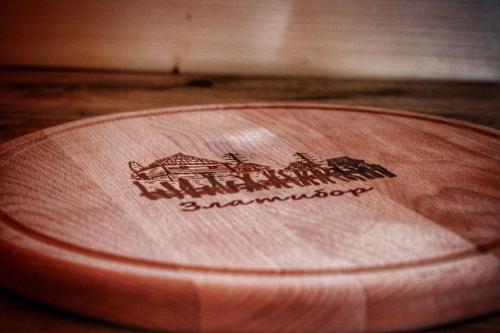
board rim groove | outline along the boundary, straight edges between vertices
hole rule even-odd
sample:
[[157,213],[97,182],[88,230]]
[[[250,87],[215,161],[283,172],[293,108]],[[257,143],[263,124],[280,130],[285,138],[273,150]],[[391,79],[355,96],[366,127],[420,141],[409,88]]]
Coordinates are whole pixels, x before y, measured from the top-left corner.
[[[200,265],[171,263],[128,257],[102,251],[95,250],[61,240],[34,230],[17,221],[11,217],[0,208],[0,222],[31,240],[71,253],[94,259],[111,261],[113,263],[157,269],[173,272],[184,272],[218,274],[227,274],[257,276],[287,276],[355,274],[372,273],[394,270],[402,270],[410,268],[435,265],[468,259],[474,256],[482,256],[500,249],[500,241],[495,241],[480,247],[476,245],[471,249],[447,255],[437,257],[376,266],[345,268],[295,269],[216,268]],[[70,122],[34,132],[9,141],[0,145],[0,167],[10,159],[19,153],[35,146],[54,136],[76,129],[97,125],[103,123],[156,115],[231,110],[286,109],[306,109],[326,111],[354,112],[386,115],[434,122],[472,131],[500,139],[500,130],[459,120],[412,112],[382,108],[375,108],[364,106],[354,106],[335,104],[307,103],[288,103],[272,102],[274,103],[220,104],[213,104],[177,107],[169,107],[123,112],[116,114],[99,116]]]

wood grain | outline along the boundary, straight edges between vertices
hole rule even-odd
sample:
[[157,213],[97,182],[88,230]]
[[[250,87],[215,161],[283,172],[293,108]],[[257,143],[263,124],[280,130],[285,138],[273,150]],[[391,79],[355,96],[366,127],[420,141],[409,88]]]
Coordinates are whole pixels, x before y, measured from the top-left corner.
[[492,127],[499,128],[500,85],[497,81],[491,83],[440,81],[377,81],[337,80],[314,78],[242,78],[226,76],[133,74],[122,73],[31,70],[25,71],[0,70],[0,140],[5,141],[36,130],[74,120],[117,112],[159,107],[214,103],[244,103],[260,101],[318,102],[391,108],[427,113],[469,121]]
[[[167,105],[183,105],[207,103],[267,101],[315,101],[405,109],[466,120],[489,126],[500,127],[500,84],[494,83],[412,81],[356,81],[306,78],[254,78],[222,77],[203,75],[151,75],[96,72],[44,71],[4,71],[0,72],[0,141],[5,141],[41,129],[69,121],[127,110],[160,107]],[[120,332],[124,330],[113,325],[104,325],[95,321],[61,312],[0,289],[0,331],[33,332],[64,332],[71,331],[92,332],[102,330]],[[452,324],[429,330],[427,332],[497,332],[499,328],[499,314]]]
[[39,66],[168,72],[261,75],[300,75],[353,78],[498,80],[500,76],[500,4],[495,0],[467,1],[395,1],[391,0],[367,1],[258,1],[250,3],[224,0],[210,3],[192,0],[188,1],[87,1],[75,0],[43,1],[24,0],[4,3],[0,12],[0,66]]
[[422,327],[499,309],[499,184],[494,175],[498,166],[499,131],[450,120],[393,111],[305,104],[256,104],[168,109],[103,117],[45,130],[3,145],[0,206],[2,210],[3,284],[37,299],[84,314],[116,322],[152,328],[188,331],[286,331],[293,332],[333,330],[366,332]]
[[90,332],[103,333],[131,333],[146,332],[145,330],[126,328],[112,324],[100,322],[65,312],[49,308],[46,306],[28,299],[21,297],[13,292],[2,289],[0,291],[0,316],[0,331],[4,332],[55,333],[69,332],[82,333]]

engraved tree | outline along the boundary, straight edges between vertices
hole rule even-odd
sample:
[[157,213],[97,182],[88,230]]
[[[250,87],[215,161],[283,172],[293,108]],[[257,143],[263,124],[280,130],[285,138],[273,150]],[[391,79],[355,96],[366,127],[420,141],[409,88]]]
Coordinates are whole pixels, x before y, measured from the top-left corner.
[[236,152],[232,152],[224,154],[224,159],[229,163],[234,163],[238,164],[247,163],[248,161],[246,157]]
[[321,161],[305,153],[302,153],[298,152],[293,155],[296,157],[297,161],[302,163],[303,165],[308,167],[311,168],[316,168],[321,166]]

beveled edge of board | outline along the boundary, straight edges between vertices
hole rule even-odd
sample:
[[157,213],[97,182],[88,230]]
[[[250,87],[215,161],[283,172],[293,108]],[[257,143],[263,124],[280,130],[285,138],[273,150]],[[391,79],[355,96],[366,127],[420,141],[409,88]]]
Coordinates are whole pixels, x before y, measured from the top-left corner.
[[[40,130],[9,141],[0,145],[0,166],[18,153],[29,149],[54,135],[58,135],[71,130],[103,123],[153,115],[172,114],[192,112],[257,109],[309,109],[329,111],[359,112],[364,113],[378,114],[429,121],[437,123],[470,130],[496,138],[500,140],[500,130],[463,121],[424,114],[390,109],[331,104],[309,103],[277,103],[219,104],[159,108],[124,112],[116,114],[99,116],[70,122]],[[265,276],[292,276],[369,273],[396,270],[400,270],[417,266],[425,266],[465,259],[475,256],[483,256],[489,253],[500,252],[500,241],[496,241],[481,247],[475,246],[474,248],[450,255],[420,260],[407,261],[402,263],[388,264],[363,268],[292,270],[252,269],[228,268],[212,268],[201,265],[189,265],[170,263],[165,263],[149,260],[132,258],[95,250],[69,243],[33,230],[12,218],[0,209],[0,222],[33,241],[62,250],[96,260],[102,260],[122,265],[179,272],[225,274]]]

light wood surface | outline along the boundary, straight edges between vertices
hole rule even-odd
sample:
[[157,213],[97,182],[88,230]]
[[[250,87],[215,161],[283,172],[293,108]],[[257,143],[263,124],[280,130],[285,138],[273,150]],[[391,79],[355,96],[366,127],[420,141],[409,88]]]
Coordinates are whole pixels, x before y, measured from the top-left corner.
[[[49,71],[26,70],[10,71],[0,70],[0,138],[1,142],[41,129],[73,120],[122,111],[155,107],[209,103],[288,100],[293,101],[315,101],[359,105],[367,105],[416,111],[456,118],[494,127],[500,127],[500,88],[498,83],[415,81],[371,81],[304,78],[278,78],[226,77],[191,75],[149,75],[97,72]],[[0,289],[0,331],[11,332],[52,332],[57,333],[70,331],[89,332],[104,330],[118,332],[143,331],[123,328],[55,310],[41,303],[34,302],[17,294]],[[468,332],[495,333],[500,329],[498,313],[484,317],[457,322],[426,330],[426,332]]]
[[218,73],[256,75],[310,75],[331,77],[490,80],[500,80],[500,4],[496,0],[464,1],[359,0],[353,1],[197,1],[65,0],[47,1],[20,0],[3,3],[0,15],[0,66],[38,66],[134,70],[141,71]]
[[44,130],[3,145],[1,157],[2,265],[1,284],[42,301],[91,316],[137,326],[188,331],[371,331],[415,328],[473,316],[498,309],[500,303],[498,246],[499,184],[497,179],[499,131],[460,122],[408,113],[326,105],[260,104],[166,109],[103,117]]

